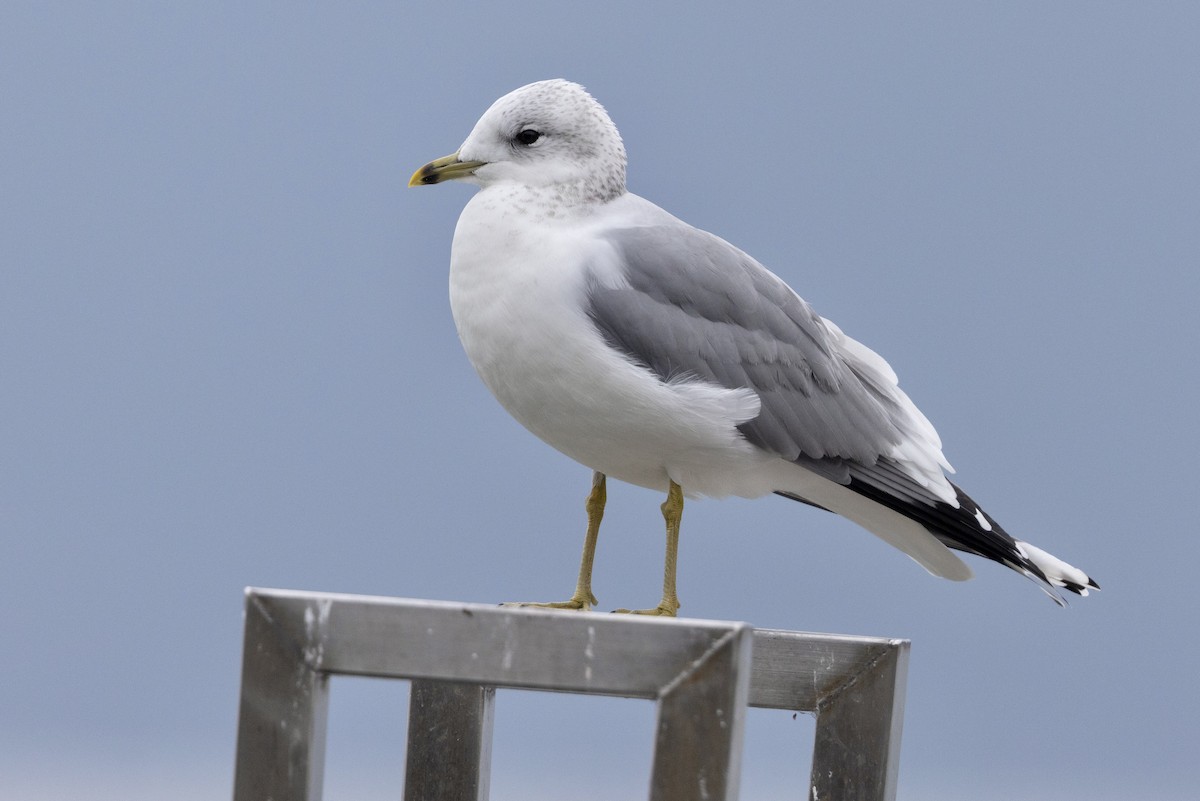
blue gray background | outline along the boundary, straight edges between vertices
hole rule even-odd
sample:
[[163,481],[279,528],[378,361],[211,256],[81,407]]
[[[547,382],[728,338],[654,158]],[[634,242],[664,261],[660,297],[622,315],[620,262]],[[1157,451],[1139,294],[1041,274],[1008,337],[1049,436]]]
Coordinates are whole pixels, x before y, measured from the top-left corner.
[[[1195,486],[1200,217],[1200,11],[1194,3],[919,3],[685,4],[270,4],[266,3],[5,3],[0,10],[0,793],[6,799],[204,799],[226,797],[231,785],[244,585],[488,602],[566,597],[576,570],[589,474],[518,428],[478,382],[458,345],[445,296],[451,231],[471,187],[404,188],[412,169],[455,149],[495,97],[532,80],[562,76],[585,83],[610,111],[627,141],[631,189],[751,252],[852,335],[885,354],[942,435],[961,484],[1011,531],[1090,571],[1106,589],[1061,611],[1018,575],[975,559],[974,583],[941,582],[849,523],[780,499],[689,503],[681,548],[682,613],[775,627],[912,638],[913,650],[901,768],[900,799],[1194,798],[1198,733]],[[494,799],[633,799],[646,790],[653,711],[647,703],[507,692],[498,701]],[[405,687],[366,679],[334,682],[327,797],[394,799],[403,769]],[[595,575],[604,608],[655,603],[663,542],[656,494],[613,485]],[[805,777],[812,722],[758,711],[750,719],[744,797],[781,798]]]

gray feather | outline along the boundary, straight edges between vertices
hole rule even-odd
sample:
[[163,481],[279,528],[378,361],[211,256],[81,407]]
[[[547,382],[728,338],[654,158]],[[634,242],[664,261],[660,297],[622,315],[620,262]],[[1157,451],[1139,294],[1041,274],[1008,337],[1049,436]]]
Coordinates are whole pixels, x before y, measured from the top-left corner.
[[618,257],[626,281],[614,287],[593,279],[588,290],[588,314],[607,342],[666,381],[688,376],[732,388],[749,387],[761,400],[760,416],[738,427],[752,444],[825,475],[837,475],[842,484],[850,479],[842,459],[864,466],[874,465],[902,437],[889,413],[894,405],[871,376],[859,376],[838,353],[835,340],[821,318],[781,280],[745,254],[715,236],[684,225],[617,229],[606,234]]

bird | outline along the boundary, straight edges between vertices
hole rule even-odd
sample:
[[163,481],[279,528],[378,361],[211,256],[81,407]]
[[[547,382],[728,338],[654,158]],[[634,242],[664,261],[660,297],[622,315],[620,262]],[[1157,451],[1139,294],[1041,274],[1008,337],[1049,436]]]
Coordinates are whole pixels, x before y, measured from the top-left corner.
[[946,475],[953,472],[934,427],[899,386],[897,375],[883,358],[820,315],[781,279],[737,247],[683,221],[626,188],[627,156],[622,138],[604,107],[578,83],[554,78],[522,86],[498,99],[484,113],[457,151],[416,169],[409,187],[462,181],[479,187],[461,212],[452,239],[449,280],[452,315],[465,352],[484,384],[517,421],[552,447],[592,470],[583,554],[574,592],[567,601],[518,605],[587,611],[593,608],[592,571],[609,478],[667,493],[661,508],[666,531],[662,598],[656,607],[618,612],[675,617],[679,608],[676,566],[684,498],[762,497],[772,493],[843,516],[902,551],[934,575],[961,582],[973,574],[955,550],[998,562],[1036,582],[1058,605],[1066,605],[1059,588],[1081,595],[1100,587],[1087,573],[1008,533]]

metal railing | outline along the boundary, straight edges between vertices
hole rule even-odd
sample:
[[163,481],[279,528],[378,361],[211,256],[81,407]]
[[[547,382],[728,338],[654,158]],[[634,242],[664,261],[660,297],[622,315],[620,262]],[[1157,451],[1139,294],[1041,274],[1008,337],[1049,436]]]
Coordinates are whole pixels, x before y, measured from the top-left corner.
[[317,801],[321,798],[329,676],[350,675],[411,679],[405,801],[484,801],[488,796],[494,688],[512,688],[644,698],[657,701],[657,726],[649,798],[654,801],[736,800],[746,707],[751,706],[817,713],[810,787],[797,800],[890,801],[895,793],[909,643],[899,640],[754,629],[743,623],[552,611],[339,594],[248,589],[234,793],[234,801]]

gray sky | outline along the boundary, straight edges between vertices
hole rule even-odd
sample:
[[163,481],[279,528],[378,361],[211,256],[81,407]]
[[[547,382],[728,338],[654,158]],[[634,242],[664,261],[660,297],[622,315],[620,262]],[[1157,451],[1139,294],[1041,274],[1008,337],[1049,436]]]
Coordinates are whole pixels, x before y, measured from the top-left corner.
[[[529,81],[562,76],[586,84],[624,133],[632,190],[752,253],[851,335],[883,353],[941,434],[958,481],[1012,532],[1089,571],[1106,589],[1059,611],[1028,580],[978,559],[973,583],[942,582],[849,523],[780,499],[692,502],[685,512],[680,567],[682,615],[746,620],[759,626],[911,638],[913,647],[900,778],[900,799],[1192,798],[1197,784],[1195,538],[1191,466],[1200,445],[1196,420],[1200,224],[1200,8],[1191,3],[801,4],[790,10],[610,3],[581,12],[565,3],[293,6],[209,3],[5,4],[0,10],[0,444],[0,797],[28,799],[214,798],[230,791],[240,656],[242,587],[252,585],[485,602],[566,597],[577,565],[589,473],[525,433],[491,398],[460,351],[445,297],[450,237],[470,187],[404,188],[411,170],[456,148],[494,98]],[[645,793],[654,709],[647,703],[510,693],[499,698],[493,799],[546,799],[625,799]],[[402,775],[405,687],[351,680],[333,683],[328,798],[391,798]],[[594,586],[604,608],[653,605],[660,583],[662,539],[656,494],[612,484]],[[805,777],[812,721],[756,712],[750,719],[744,798],[778,798]]]

